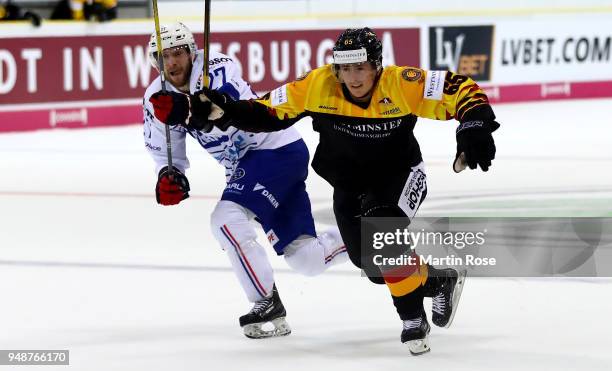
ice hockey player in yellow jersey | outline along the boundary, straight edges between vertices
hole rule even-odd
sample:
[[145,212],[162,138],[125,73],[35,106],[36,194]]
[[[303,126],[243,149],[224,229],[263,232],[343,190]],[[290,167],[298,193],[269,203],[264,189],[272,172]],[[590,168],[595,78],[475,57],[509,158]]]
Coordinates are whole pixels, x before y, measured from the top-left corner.
[[[418,117],[440,120],[456,119],[460,125],[456,128],[457,150],[452,166],[457,173],[466,167],[488,171],[495,156],[495,148],[492,132],[499,127],[486,95],[471,78],[447,71],[428,71],[413,67],[382,66],[382,43],[370,28],[346,29],[338,38],[333,49],[334,63],[313,70],[295,81],[285,84],[257,100],[235,101],[217,91],[206,89],[193,95],[189,99],[211,100],[212,105],[194,104],[190,106],[206,108],[191,112],[192,119],[208,120],[221,129],[231,126],[253,132],[282,130],[306,116],[311,116],[314,130],[321,134],[312,164],[314,170],[334,187],[333,210],[352,263],[364,270],[371,282],[387,285],[403,325],[401,341],[409,346],[412,355],[429,352],[428,336],[430,328],[423,304],[423,297],[432,297],[432,322],[439,327],[449,327],[455,315],[465,277],[465,270],[439,269],[421,263],[396,266],[374,264],[372,247],[361,245],[361,217],[400,217],[412,219],[427,193],[427,179],[419,146],[413,132]],[[415,252],[403,250],[403,254],[414,256]],[[178,110],[189,105],[180,103]],[[391,249],[392,257],[399,252]]]

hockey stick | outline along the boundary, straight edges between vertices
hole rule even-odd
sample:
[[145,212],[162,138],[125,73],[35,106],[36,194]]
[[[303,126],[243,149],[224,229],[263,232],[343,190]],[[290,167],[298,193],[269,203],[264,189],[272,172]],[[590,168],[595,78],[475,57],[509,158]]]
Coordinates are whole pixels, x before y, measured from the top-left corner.
[[[204,40],[203,53],[204,57],[203,70],[203,86],[209,88],[209,61],[210,39],[210,18],[211,0],[205,0],[204,30]],[[208,118],[212,120],[220,119],[224,114],[224,111],[218,106],[212,103],[211,112]],[[204,96],[200,96],[200,100],[207,101],[210,99]]]
[[209,88],[209,55],[210,43],[209,39],[210,35],[210,16],[211,0],[205,0],[204,28],[204,37],[203,56],[204,60],[203,67],[203,86]]
[[[152,0],[153,12],[155,26],[157,50],[157,57],[160,74],[162,93],[166,94],[166,80],[163,62],[163,52],[161,35],[159,17],[157,0]],[[171,180],[174,172],[172,157],[172,148],[170,130],[169,125],[164,125],[165,129],[166,140],[167,154],[168,172]]]

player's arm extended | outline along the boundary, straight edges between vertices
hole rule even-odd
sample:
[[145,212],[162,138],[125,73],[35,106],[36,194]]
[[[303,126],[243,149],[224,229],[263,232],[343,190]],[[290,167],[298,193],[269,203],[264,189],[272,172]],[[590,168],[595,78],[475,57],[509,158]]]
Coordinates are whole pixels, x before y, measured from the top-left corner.
[[402,81],[405,95],[408,101],[412,103],[412,110],[417,116],[437,120],[446,120],[455,119],[461,122],[473,120],[494,120],[495,116],[486,95],[473,79],[467,76],[453,73],[449,71],[430,71],[412,69],[423,76],[416,81]]
[[460,172],[467,166],[475,170],[479,165],[483,171],[487,171],[492,161],[495,157],[496,150],[492,134],[500,126],[495,120],[495,116],[486,95],[478,85],[470,77],[446,71],[426,71],[408,68],[402,71],[402,89],[405,100],[410,106],[411,110],[419,117],[441,120],[455,119],[461,123],[456,129],[457,151],[453,166],[454,172]]
[[304,100],[308,87],[308,81],[302,80],[286,84],[270,92],[260,99],[242,100],[235,101],[222,92],[206,89],[199,92],[195,96],[203,101],[209,99],[213,104],[212,109],[207,119],[213,120],[213,124],[224,131],[229,125],[248,132],[271,132],[285,129],[294,124],[306,115],[304,107]]

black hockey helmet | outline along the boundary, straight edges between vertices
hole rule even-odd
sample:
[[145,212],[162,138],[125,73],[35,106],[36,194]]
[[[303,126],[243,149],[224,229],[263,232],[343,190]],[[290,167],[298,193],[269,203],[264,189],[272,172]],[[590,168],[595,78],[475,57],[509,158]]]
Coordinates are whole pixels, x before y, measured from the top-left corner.
[[357,63],[369,61],[377,69],[382,68],[382,44],[375,33],[368,27],[363,28],[347,29],[338,37],[333,48],[334,68],[340,64]]

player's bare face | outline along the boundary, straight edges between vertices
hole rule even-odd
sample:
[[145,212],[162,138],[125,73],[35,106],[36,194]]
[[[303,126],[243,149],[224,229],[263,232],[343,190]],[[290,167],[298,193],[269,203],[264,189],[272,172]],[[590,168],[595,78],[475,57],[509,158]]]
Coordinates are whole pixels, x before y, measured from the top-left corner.
[[188,85],[192,65],[190,53],[187,48],[182,47],[177,48],[167,49],[163,51],[163,62],[167,80],[175,87],[180,89]]
[[370,99],[372,94],[372,89],[375,83],[377,71],[368,61],[363,63],[351,64],[344,64],[340,65],[339,74],[340,80],[344,82],[352,98],[357,101],[366,101]]

